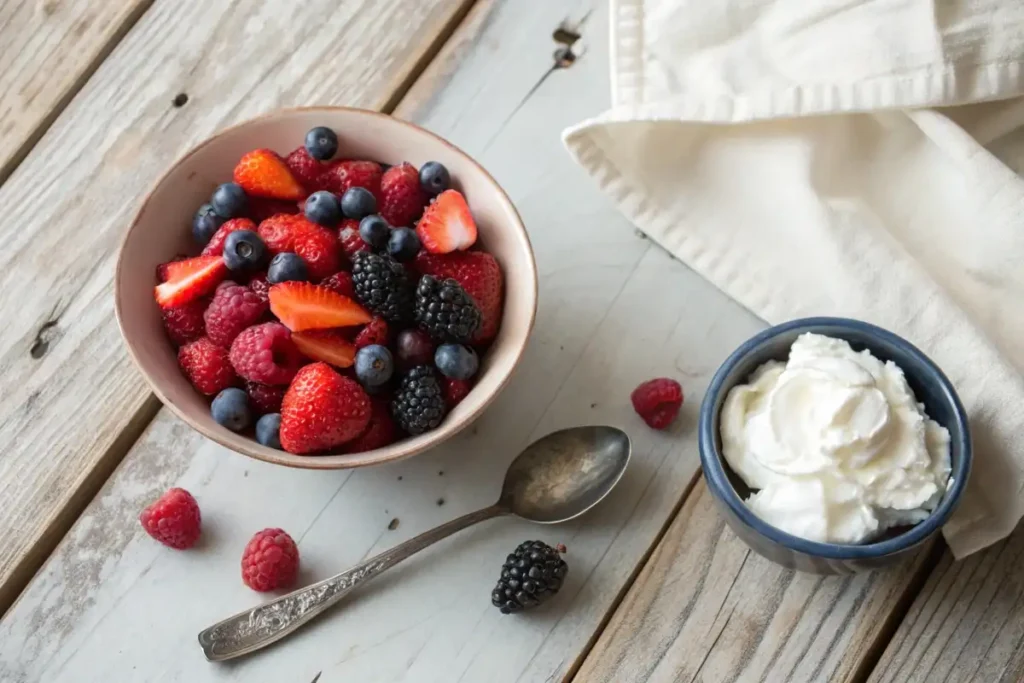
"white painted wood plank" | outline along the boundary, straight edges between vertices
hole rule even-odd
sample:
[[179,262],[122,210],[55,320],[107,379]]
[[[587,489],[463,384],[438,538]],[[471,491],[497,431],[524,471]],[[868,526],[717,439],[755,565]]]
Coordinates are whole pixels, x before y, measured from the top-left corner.
[[[157,0],[107,59],[0,190],[4,219],[0,225],[0,321],[0,440],[5,446],[0,468],[0,613],[6,609],[157,410],[155,402],[129,361],[115,326],[111,288],[116,247],[133,211],[153,182],[177,156],[226,125],[277,107],[329,103],[379,108],[390,102],[468,0],[392,0],[380,3],[369,0],[240,3],[229,0]],[[182,91],[190,99],[178,108],[171,102]]]

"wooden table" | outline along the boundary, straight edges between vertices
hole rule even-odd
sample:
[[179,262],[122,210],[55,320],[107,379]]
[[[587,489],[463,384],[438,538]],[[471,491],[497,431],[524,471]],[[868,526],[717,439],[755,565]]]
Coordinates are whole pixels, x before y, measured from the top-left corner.
[[[762,324],[633,229],[572,163],[558,141],[561,129],[608,106],[606,0],[330,0],[239,2],[211,0],[8,0],[0,5],[0,245],[0,443],[0,612],[0,681],[62,681],[498,681],[1018,681],[1024,679],[1024,608],[1019,560],[1024,549],[1022,534],[957,564],[939,543],[893,571],[827,578],[785,571],[752,553],[725,528],[699,475],[694,428],[700,397],[717,363]],[[277,107],[320,103],[377,108],[420,123],[455,142],[490,169],[517,203],[535,246],[542,287],[536,333],[514,381],[470,432],[434,452],[394,466],[347,472],[292,471],[245,459],[199,437],[158,405],[128,361],[113,320],[111,282],[116,243],[140,196],[176,156],[228,124]],[[321,578],[495,497],[504,467],[523,445],[550,430],[584,422],[623,426],[635,440],[635,463],[611,498],[582,520],[548,529],[504,518],[463,533],[392,571],[289,641],[236,663],[207,664],[194,638],[201,628],[260,599],[240,583],[237,558],[250,534],[266,525],[287,528],[301,544],[304,583]],[[566,586],[550,605],[527,615],[505,618],[489,605],[488,595],[507,549],[530,536],[567,544],[571,570]],[[171,484],[189,488],[203,505],[205,539],[194,552],[174,553],[149,540],[135,520],[140,508]],[[673,431],[654,434],[630,411],[628,392],[637,382],[658,374],[678,377],[689,397]]]

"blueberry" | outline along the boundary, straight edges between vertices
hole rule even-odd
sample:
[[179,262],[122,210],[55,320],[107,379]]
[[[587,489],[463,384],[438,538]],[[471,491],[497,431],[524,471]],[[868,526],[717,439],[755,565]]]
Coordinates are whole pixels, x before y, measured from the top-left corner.
[[378,215],[371,215],[362,219],[359,225],[359,231],[361,238],[375,250],[384,250],[388,245],[391,234],[391,230],[386,220]]
[[204,246],[209,242],[213,235],[223,223],[225,219],[218,215],[210,204],[206,203],[201,206],[193,218],[192,231],[193,238],[197,244]]
[[272,284],[276,284],[287,281],[308,281],[308,271],[305,261],[295,253],[287,252],[278,253],[271,261],[267,273],[267,281]]
[[434,362],[439,371],[447,377],[458,380],[467,380],[473,377],[477,372],[479,365],[478,357],[475,351],[461,344],[442,344],[437,349],[434,356]]
[[423,190],[430,196],[435,196],[446,190],[450,187],[450,174],[446,167],[440,163],[435,161],[431,161],[424,164],[421,168],[419,174],[420,184]]
[[233,431],[238,432],[248,427],[251,421],[251,416],[246,392],[238,388],[228,388],[221,391],[214,399],[211,405],[211,415],[217,423]]
[[266,245],[256,232],[248,230],[236,230],[228,235],[225,241],[223,252],[223,258],[227,268],[234,271],[243,270],[254,270],[263,264],[266,254]]
[[367,387],[378,387],[388,382],[392,375],[394,367],[392,354],[385,346],[373,344],[363,347],[356,353],[354,366],[356,375],[360,382]]
[[262,445],[281,450],[279,436],[279,432],[281,420],[281,415],[278,413],[269,413],[260,417],[255,426],[256,440]]
[[331,191],[322,190],[314,193],[307,198],[305,204],[305,217],[312,221],[327,227],[335,227],[340,221],[342,216],[339,202],[336,196]]
[[421,247],[421,243],[416,232],[410,228],[403,227],[394,229],[391,233],[388,243],[388,253],[396,260],[401,262],[413,260],[419,252]]
[[367,216],[374,214],[377,210],[377,204],[375,196],[368,190],[362,187],[351,187],[342,195],[341,202],[341,209],[346,218],[360,220]]
[[334,131],[326,127],[320,126],[312,129],[306,134],[305,141],[305,147],[309,154],[315,159],[322,161],[326,161],[332,158],[338,150],[338,138]]
[[244,211],[247,202],[247,198],[245,193],[241,186],[233,182],[230,182],[219,185],[213,193],[210,203],[216,213],[224,218],[231,218],[239,216]]

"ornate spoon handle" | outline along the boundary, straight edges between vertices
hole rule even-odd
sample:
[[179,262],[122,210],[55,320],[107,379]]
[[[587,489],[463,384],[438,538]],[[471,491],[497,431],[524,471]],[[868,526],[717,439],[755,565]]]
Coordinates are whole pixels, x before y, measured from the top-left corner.
[[494,505],[458,518],[417,536],[342,573],[228,618],[200,632],[198,639],[207,659],[211,661],[227,660],[253,652],[287,636],[333,605],[354,588],[430,545],[460,530],[485,520],[507,513],[504,507]]

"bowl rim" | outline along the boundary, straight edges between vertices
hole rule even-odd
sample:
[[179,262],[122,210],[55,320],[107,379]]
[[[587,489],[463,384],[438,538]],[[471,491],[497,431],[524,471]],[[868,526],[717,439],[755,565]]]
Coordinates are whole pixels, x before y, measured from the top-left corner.
[[[475,158],[443,137],[416,124],[379,111],[347,106],[318,105],[279,108],[220,129],[184,153],[171,163],[150,187],[139,204],[119,242],[114,277],[114,300],[115,316],[122,339],[136,368],[142,375],[156,397],[180,419],[208,439],[231,451],[269,463],[301,469],[352,469],[394,462],[422,453],[457,435],[471,424],[488,408],[507,385],[523,357],[536,321],[538,302],[538,276],[535,256],[528,232],[518,211],[503,187]],[[513,218],[512,225],[525,246],[525,271],[516,283],[517,290],[525,290],[531,305],[529,319],[525,327],[523,342],[514,349],[509,371],[501,378],[494,390],[457,423],[447,426],[451,430],[440,439],[437,430],[405,439],[385,448],[353,454],[299,455],[263,446],[257,442],[241,449],[217,430],[212,430],[194,421],[165,395],[154,378],[145,368],[136,349],[136,343],[126,334],[122,307],[121,284],[125,247],[157,189],[164,183],[172,172],[220,137],[255,123],[296,114],[317,112],[335,113],[340,112],[383,119],[434,139],[470,164],[498,190],[498,198]],[[383,450],[392,451],[386,456],[373,456]]]
[[[958,504],[969,478],[973,453],[967,414],[951,382],[936,364],[916,346],[896,334],[875,325],[855,319],[836,317],[810,317],[793,320],[767,328],[740,345],[721,365],[713,377],[702,402],[699,419],[699,451],[704,474],[711,490],[736,516],[740,521],[755,532],[789,549],[811,556],[840,560],[875,559],[904,551],[924,541],[945,524]],[[833,327],[839,339],[845,329],[866,332],[906,351],[922,364],[926,372],[931,373],[941,386],[943,398],[952,406],[955,417],[954,425],[943,425],[952,432],[954,426],[957,433],[950,436],[958,441],[962,454],[959,464],[950,472],[952,482],[938,506],[927,518],[896,537],[868,544],[841,544],[812,541],[785,532],[760,519],[745,505],[726,475],[723,456],[717,446],[715,436],[719,425],[713,414],[717,397],[725,390],[724,383],[727,376],[738,363],[771,339],[794,330],[814,327]]]

